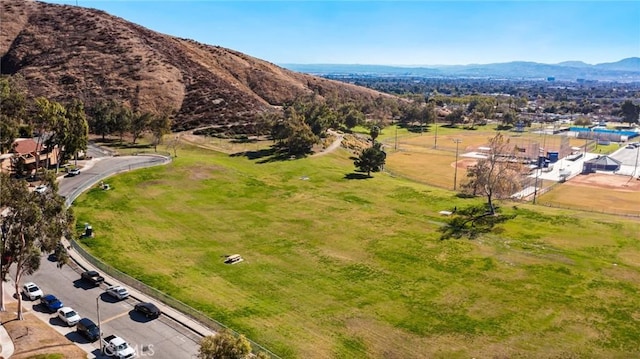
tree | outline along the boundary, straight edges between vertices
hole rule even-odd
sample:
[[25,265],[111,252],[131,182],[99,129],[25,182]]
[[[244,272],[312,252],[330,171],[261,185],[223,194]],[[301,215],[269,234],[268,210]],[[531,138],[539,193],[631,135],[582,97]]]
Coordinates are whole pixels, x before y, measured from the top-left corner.
[[[15,290],[18,295],[18,310],[17,317],[19,321],[23,319],[20,291],[20,282],[24,274],[32,274],[40,268],[41,252],[53,252],[59,246],[61,236],[71,238],[74,219],[72,213],[67,211],[63,198],[57,195],[57,185],[54,174],[49,173],[45,178],[45,182],[50,189],[41,194],[29,190],[27,182],[23,180],[12,179],[6,173],[0,173],[0,193],[5,210],[0,218],[2,231],[2,262],[0,278],[4,279],[9,267],[13,265],[15,269]],[[3,297],[0,292],[0,302]],[[59,260],[64,261],[62,255]]]
[[172,121],[172,115],[173,111],[169,109],[164,109],[160,113],[153,117],[149,124],[149,128],[153,136],[153,141],[154,149],[157,153],[157,145],[162,143],[163,136],[171,132]]
[[525,167],[520,163],[516,161],[515,147],[511,146],[509,139],[501,133],[499,133],[489,140],[489,153],[485,159],[480,159],[475,166],[469,169],[467,174],[468,180],[461,186],[464,192],[474,195],[481,194],[487,198],[487,204],[490,214],[495,214],[495,208],[493,200],[499,198],[508,197],[522,188],[521,179]]
[[379,172],[383,167],[385,163],[386,159],[386,153],[382,149],[382,144],[378,142],[374,142],[373,146],[369,148],[363,150],[359,157],[354,157],[350,158],[355,161],[354,162],[355,167],[362,172],[367,172],[367,176],[371,177],[371,172]]
[[68,159],[68,155],[73,155],[76,159],[78,151],[86,151],[88,144],[88,131],[89,129],[83,103],[78,100],[75,100],[66,106],[66,116],[68,123],[67,134],[62,144],[64,150],[63,155],[63,159]]
[[148,129],[149,125],[153,120],[154,118],[153,114],[148,112],[142,113],[135,113],[132,118],[130,130],[133,138],[132,139],[133,144],[136,144],[137,139],[141,136],[142,133]]
[[588,117],[580,116],[574,121],[574,125],[579,126],[589,126],[593,123],[592,122]]
[[112,115],[112,123],[114,131],[118,133],[121,144],[123,141],[124,134],[128,132],[131,127],[133,114],[130,108],[124,106],[120,106],[120,108],[115,110]]
[[634,105],[631,100],[626,100],[621,106],[621,113],[623,117],[623,121],[631,124],[638,123],[639,119],[640,111],[640,105]]
[[376,140],[379,135],[381,131],[379,126],[375,125],[371,127],[370,132],[371,139],[373,143],[374,145],[376,141]]
[[277,121],[272,129],[272,136],[277,143],[276,146],[281,151],[292,156],[300,157],[310,153],[314,144],[318,142],[319,138],[315,135],[308,124],[304,121],[304,116],[297,112],[296,108],[288,108],[285,115],[285,119],[281,121]]
[[26,91],[20,86],[20,82],[13,77],[0,77],[0,154],[9,150],[19,132],[19,127],[24,119],[26,111]]
[[455,124],[460,123],[463,121],[464,114],[464,110],[457,108],[459,109],[455,109],[445,117],[445,120],[450,123],[450,126],[455,126]]
[[[67,127],[68,121],[66,117],[66,110],[59,102],[51,101],[43,97],[38,97],[35,102],[36,108],[36,113],[34,117],[35,121],[35,126],[38,130],[38,134],[37,149],[44,143],[46,146],[47,156],[58,145],[58,152],[67,135]],[[38,154],[35,163],[37,172],[39,165],[40,159]]]
[[365,118],[364,114],[360,111],[356,109],[350,109],[344,116],[344,124],[347,129],[352,129],[352,128],[361,124],[365,122]]
[[96,104],[90,109],[91,119],[89,124],[91,132],[93,133],[101,135],[104,142],[106,136],[114,132],[115,128],[115,122],[114,117],[120,106],[115,101],[111,100],[112,101],[101,101]]
[[492,214],[492,209],[485,203],[480,205],[470,206],[466,208],[455,211],[452,218],[448,220],[446,225],[438,230],[442,233],[440,239],[444,240],[452,238],[457,239],[464,237],[470,239],[474,239],[482,234],[492,232],[496,225],[507,221],[515,217],[515,215],[495,215],[499,209],[494,209]]
[[225,329],[220,331],[215,335],[205,337],[200,341],[200,345],[197,356],[200,359],[243,359],[248,358],[251,352],[251,345],[243,335],[235,336],[229,331]]

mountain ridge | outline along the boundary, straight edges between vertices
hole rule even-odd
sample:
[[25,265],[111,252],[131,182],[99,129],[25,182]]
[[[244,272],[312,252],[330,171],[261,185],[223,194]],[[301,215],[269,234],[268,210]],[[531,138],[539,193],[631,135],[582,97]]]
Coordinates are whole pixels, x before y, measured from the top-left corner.
[[615,62],[590,65],[580,61],[567,61],[556,64],[548,64],[529,61],[516,61],[500,63],[457,65],[443,65],[405,66],[333,64],[280,64],[280,66],[296,71],[321,75],[360,74],[375,75],[394,75],[424,77],[430,76],[441,77],[479,77],[517,79],[545,79],[553,77],[559,80],[575,81],[578,79],[591,80],[631,82],[640,80],[640,57],[631,57]]
[[181,130],[207,125],[252,125],[263,113],[278,111],[281,106],[301,96],[337,97],[372,102],[380,96],[392,97],[373,90],[292,71],[234,50],[159,33],[96,9],[23,0],[14,1],[0,0],[0,9],[0,68],[3,75],[22,76],[30,97],[44,96],[62,103],[76,97],[89,106],[100,100],[114,100],[142,111],[158,111],[169,108],[177,110],[174,129]]

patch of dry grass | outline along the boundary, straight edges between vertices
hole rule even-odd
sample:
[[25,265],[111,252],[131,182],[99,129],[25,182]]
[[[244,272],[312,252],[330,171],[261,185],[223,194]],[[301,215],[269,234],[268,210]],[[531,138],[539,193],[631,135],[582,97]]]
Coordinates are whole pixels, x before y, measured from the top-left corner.
[[12,339],[15,348],[14,353],[10,358],[19,359],[23,359],[32,358],[38,355],[51,354],[60,354],[63,358],[74,359],[87,358],[87,354],[72,342],[31,313],[26,312],[22,321],[16,320],[17,303],[6,303],[6,311],[0,313],[0,320]]

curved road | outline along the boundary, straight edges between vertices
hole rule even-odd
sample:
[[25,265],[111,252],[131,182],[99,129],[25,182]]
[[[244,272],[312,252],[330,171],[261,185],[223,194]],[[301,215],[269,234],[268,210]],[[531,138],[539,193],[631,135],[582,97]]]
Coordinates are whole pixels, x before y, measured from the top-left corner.
[[[56,263],[45,257],[42,261],[40,270],[32,275],[23,277],[22,283],[32,281],[38,284],[44,292],[56,295],[64,304],[73,308],[83,317],[88,317],[98,324],[98,309],[102,328],[103,335],[115,334],[127,340],[136,350],[139,357],[147,357],[173,359],[195,358],[201,336],[165,315],[155,320],[148,320],[131,309],[139,300],[132,298],[121,301],[114,301],[104,293],[104,287],[92,288],[79,281],[79,273],[84,270],[75,263],[58,269]],[[123,171],[165,163],[167,159],[157,156],[96,157],[100,155],[93,150],[94,159],[78,164],[82,166],[80,175],[61,179],[59,183],[59,193],[71,200],[84,190],[98,183],[104,178]],[[99,342],[89,343],[75,332],[75,327],[68,328],[52,314],[46,313],[38,302],[22,301],[25,307],[33,310],[39,317],[89,353],[89,357],[101,358]],[[156,302],[163,312],[169,309]],[[132,296],[139,298],[135,291],[129,288]],[[118,284],[107,278],[105,279],[110,284]]]

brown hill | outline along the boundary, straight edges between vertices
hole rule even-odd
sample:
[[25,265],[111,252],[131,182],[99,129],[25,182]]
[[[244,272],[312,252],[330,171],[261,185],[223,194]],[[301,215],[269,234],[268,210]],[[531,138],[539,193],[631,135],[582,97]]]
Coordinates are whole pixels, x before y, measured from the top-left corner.
[[49,4],[24,0],[0,0],[0,49],[2,74],[23,75],[30,96],[43,96],[63,102],[78,97],[88,106],[104,99],[113,99],[144,111],[155,111],[169,106],[179,110],[176,119],[175,129],[189,129],[204,125],[252,122],[262,112],[271,111],[301,95],[315,93],[321,96],[330,96],[368,102],[385,95],[365,88],[294,72],[279,67],[271,63],[225,48],[207,45],[158,33],[98,10],[73,6]]

